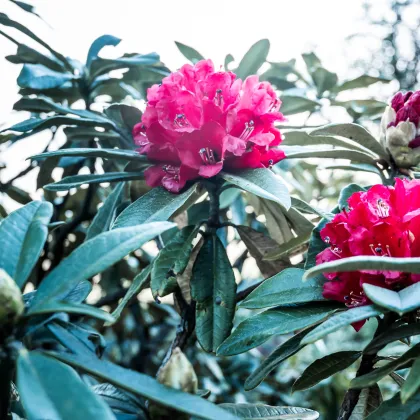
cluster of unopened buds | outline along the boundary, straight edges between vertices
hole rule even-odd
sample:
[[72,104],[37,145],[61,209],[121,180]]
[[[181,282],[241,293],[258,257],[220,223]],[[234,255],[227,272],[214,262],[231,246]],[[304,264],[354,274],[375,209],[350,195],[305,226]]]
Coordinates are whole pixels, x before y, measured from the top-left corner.
[[[389,187],[382,185],[375,185],[367,191],[354,193],[348,200],[348,209],[344,209],[333,218],[321,231],[321,237],[328,247],[317,256],[317,264],[335,260],[346,257],[368,255],[383,257],[420,257],[420,180],[396,180],[395,187]],[[324,297],[342,302],[349,307],[354,307],[369,304],[369,300],[363,292],[363,284],[368,283],[392,290],[400,290],[420,280],[420,275],[394,271],[378,270],[363,270],[354,272],[336,272],[324,274],[328,281],[324,285]]]
[[163,79],[161,84],[152,86],[147,93],[147,106],[141,121],[133,128],[133,136],[139,152],[146,155],[153,165],[145,171],[146,182],[153,187],[162,185],[171,192],[179,192],[185,185],[187,181],[202,177],[209,178],[216,175],[222,170],[233,171],[241,169],[269,167],[286,157],[278,147],[283,137],[273,123],[284,121],[284,117],[279,111],[281,103],[269,82],[259,82],[258,76],[250,76],[244,82],[229,71],[215,71],[211,60],[203,60],[194,65],[186,64],[178,71],[171,74]]

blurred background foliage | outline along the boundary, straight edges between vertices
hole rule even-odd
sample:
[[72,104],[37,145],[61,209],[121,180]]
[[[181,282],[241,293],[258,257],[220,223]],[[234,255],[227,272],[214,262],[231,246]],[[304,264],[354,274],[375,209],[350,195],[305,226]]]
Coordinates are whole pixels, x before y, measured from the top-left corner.
[[[127,53],[117,58],[108,58],[100,52],[103,46],[116,46],[121,40],[109,35],[94,41],[84,63],[65,56],[51,47],[11,15],[0,14],[0,34],[16,46],[16,52],[5,59],[21,67],[17,82],[21,98],[13,106],[22,121],[31,116],[32,120],[14,126],[12,131],[0,134],[0,157],[3,169],[7,169],[8,157],[21,153],[27,143],[37,153],[61,148],[114,147],[132,149],[131,128],[142,117],[131,106],[144,107],[147,87],[160,81],[170,70],[155,52]],[[283,102],[281,110],[290,120],[282,127],[286,145],[293,145],[296,134],[326,124],[338,115],[373,130],[386,104],[380,89],[390,82],[391,90],[418,88],[420,47],[418,28],[420,14],[417,1],[391,1],[377,13],[374,1],[365,1],[366,17],[376,29],[370,34],[355,34],[349,38],[349,49],[360,37],[364,46],[368,37],[374,37],[361,58],[349,65],[356,76],[342,80],[312,51],[283,62],[269,62],[270,41],[264,39],[256,42],[242,58],[226,54],[224,66],[243,77],[256,73],[276,87]],[[246,378],[285,337],[276,337],[258,348],[239,356],[224,358],[205,353],[196,345],[189,349],[187,355],[193,364],[200,382],[199,388],[211,390],[210,400],[217,402],[262,402],[272,405],[293,405],[313,408],[319,411],[323,419],[335,419],[345,391],[350,381],[352,370],[336,375],[307,391],[289,394],[293,382],[311,361],[334,351],[360,348],[372,333],[376,321],[371,321],[359,334],[348,328],[298,353],[269,375],[265,382],[252,391],[245,392],[243,387]],[[54,203],[53,223],[63,224],[51,232],[42,257],[33,273],[27,292],[36,287],[46,274],[83,241],[94,216],[112,190],[109,184],[92,184],[88,187],[63,191],[42,190],[42,186],[69,176],[119,171],[124,168],[118,160],[96,159],[81,157],[65,157],[39,161],[21,161],[22,170],[11,177],[0,170],[0,213],[3,218],[12,210],[40,196]],[[170,298],[156,303],[148,289],[130,300],[117,324],[98,330],[106,339],[105,356],[118,364],[154,376],[174,336],[179,317]],[[256,241],[258,233],[268,233],[278,244],[291,239],[296,231],[296,221],[268,202],[228,189],[222,198],[224,220],[248,226],[254,230],[239,236],[229,229],[223,237],[241,290],[280,270],[286,261],[262,262],[261,248],[248,253],[244,246]],[[274,169],[287,181],[292,194],[327,212],[334,208],[340,189],[353,182],[368,185],[378,180],[373,173],[336,170],[348,164],[347,160],[297,158],[284,161]],[[148,250],[137,251],[94,279],[94,288],[87,301],[98,307],[114,310],[137,273],[149,264],[163,244],[158,242]],[[149,189],[142,181],[137,181],[123,191],[115,211],[119,212]],[[208,202],[202,201],[176,217],[194,223],[208,214]],[[204,57],[195,48],[192,36],[190,46],[176,43],[186,61],[195,62]],[[396,385],[386,380],[381,382],[384,398],[394,393]],[[25,3],[9,0],[30,14],[37,11]],[[240,309],[235,319],[236,324],[248,316],[247,310]],[[313,227],[309,220],[306,226],[297,224],[307,235]],[[298,249],[293,263],[299,263],[299,257],[306,249]]]

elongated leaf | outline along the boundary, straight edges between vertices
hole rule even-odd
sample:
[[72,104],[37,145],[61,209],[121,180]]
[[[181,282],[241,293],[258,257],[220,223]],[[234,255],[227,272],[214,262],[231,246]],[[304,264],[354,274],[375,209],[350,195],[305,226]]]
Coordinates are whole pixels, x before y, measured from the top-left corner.
[[[133,279],[132,283],[126,293],[124,297],[118,305],[116,309],[112,313],[112,315],[116,321],[121,314],[123,310],[132,297],[139,293],[149,285],[150,281],[150,274],[152,267],[152,263],[144,269]],[[115,321],[109,323],[106,325],[112,325]]]
[[272,406],[261,404],[248,404],[244,403],[238,404],[228,403],[224,403],[219,405],[239,418],[247,420],[261,419],[280,420],[292,419],[301,420],[314,420],[318,419],[319,415],[317,412],[309,409],[297,407],[288,407]]
[[165,222],[156,222],[134,227],[118,229],[103,233],[84,243],[75,250],[44,278],[38,290],[31,308],[31,312],[38,306],[47,301],[55,300],[56,301],[67,295],[79,281],[87,279],[111,266],[129,253],[137,249],[147,242],[175,225],[173,223]]
[[64,157],[70,157],[74,156],[87,157],[101,158],[110,159],[118,159],[130,161],[136,161],[143,162],[147,163],[147,159],[135,151],[119,149],[105,149],[83,148],[70,148],[68,149],[60,149],[56,151],[48,152],[37,155],[32,156],[31,159],[36,160],[57,156]]
[[340,371],[345,369],[351,365],[361,356],[361,352],[355,351],[343,351],[341,352],[333,353],[315,361],[309,366],[295,382],[292,388],[292,392],[298,391],[310,388],[323,380]]
[[39,64],[25,64],[17,80],[18,85],[22,88],[27,88],[37,90],[46,90],[60,87],[65,83],[75,78],[75,76],[68,72],[64,73],[55,71],[50,69],[49,68]]
[[351,123],[345,124],[331,124],[311,131],[310,136],[338,136],[350,139],[375,153],[382,158],[388,160],[389,158],[387,153],[379,142],[363,127],[357,124]]
[[331,91],[336,85],[338,81],[338,77],[336,73],[331,72],[326,69],[322,67],[318,67],[310,74],[317,88],[318,96],[322,96],[325,91]]
[[414,310],[420,307],[420,283],[416,283],[398,292],[397,292],[369,284],[364,284],[363,287],[365,293],[370,300],[378,305],[390,310],[399,313],[400,315]]
[[257,387],[271,371],[272,371],[282,362],[296,353],[304,347],[301,343],[302,338],[311,331],[312,327],[304,330],[290,338],[275,349],[247,379],[244,387],[246,391],[251,390]]
[[111,35],[103,35],[99,37],[92,43],[92,44],[88,52],[86,64],[88,66],[90,66],[91,62],[97,58],[100,51],[106,46],[117,46],[121,41],[121,39]]
[[281,111],[284,115],[291,115],[309,111],[312,112],[321,106],[321,102],[314,101],[302,96],[289,95],[283,94],[281,97],[282,102]]
[[349,164],[345,165],[341,164],[337,164],[333,165],[329,165],[325,166],[325,169],[335,170],[336,169],[352,171],[359,172],[367,172],[375,174],[379,176],[381,175],[380,171],[377,167],[370,164]]
[[73,369],[58,361],[37,352],[29,352],[22,348],[17,363],[17,385],[20,397],[25,410],[25,416],[28,420],[49,419],[57,419],[68,420],[94,418],[109,420],[116,419],[111,410],[104,401],[93,393],[82,381]]
[[379,77],[375,77],[367,75],[362,75],[358,77],[347,81],[346,81],[339,85],[334,88],[334,92],[339,92],[352,89],[361,88],[367,87],[373,84],[378,82],[389,83],[390,80],[383,78]]
[[325,300],[322,295],[324,279],[320,278],[310,283],[308,282],[303,283],[302,278],[304,273],[304,269],[293,268],[289,268],[266,280],[247,297],[239,306],[249,309],[267,308],[286,304],[303,303],[314,301],[320,301]]
[[270,48],[270,43],[268,39],[262,39],[251,46],[240,62],[236,70],[235,71],[238,78],[244,79],[248,76],[255,75],[261,67],[265,62]]
[[323,218],[329,219],[331,218],[331,214],[326,213],[320,209],[316,208],[311,205],[300,199],[295,197],[291,197],[291,199],[292,207],[297,209],[298,210],[302,213],[307,214],[314,214],[319,216]]
[[408,375],[404,384],[401,389],[401,399],[404,404],[412,397],[413,397],[418,390],[420,386],[420,359],[417,359],[413,364]]
[[399,258],[387,257],[365,256],[358,256],[354,257],[344,258],[333,262],[324,263],[312,268],[305,273],[304,280],[306,280],[316,276],[321,273],[336,272],[348,272],[362,270],[398,271],[412,273],[420,273],[420,258]]
[[400,357],[364,375],[354,378],[351,383],[351,388],[364,388],[372,385],[376,383],[385,376],[396,370],[410,361],[420,357],[420,343],[411,348]]
[[123,182],[117,184],[111,193],[106,199],[103,204],[99,209],[90,225],[86,236],[85,241],[89,240],[101,233],[108,231],[115,217],[115,213],[118,207],[121,203],[123,199],[125,183]]
[[352,183],[348,185],[341,190],[339,195],[338,202],[338,206],[340,210],[344,209],[348,209],[348,201],[349,199],[354,193],[366,191],[366,189],[357,184]]
[[188,263],[192,249],[192,242],[197,233],[195,226],[187,226],[178,232],[175,236],[161,251],[153,263],[153,268],[151,274],[151,288],[154,297],[160,296],[162,297],[174,292],[177,286],[177,275],[183,272]]
[[291,200],[287,188],[283,183],[280,178],[273,174],[273,172],[268,169],[252,169],[238,172],[234,174],[222,173],[221,175],[226,181],[238,186],[244,190],[263,198],[273,201],[279,204],[287,210],[291,205]]
[[401,402],[400,394],[397,394],[392,398],[386,401],[379,406],[379,408],[369,415],[366,419],[367,420],[415,420],[417,416],[413,416],[413,414],[417,414],[420,410],[420,393],[418,393],[405,404]]
[[337,309],[337,305],[330,303],[318,303],[302,306],[296,306],[270,309],[247,319],[238,326],[230,336],[218,349],[217,354],[219,355],[228,356],[242,353],[258,346],[274,336],[289,333],[315,324],[319,322]]
[[309,240],[311,236],[311,232],[307,233],[299,236],[292,239],[284,244],[281,245],[276,249],[265,256],[263,260],[270,261],[276,260],[281,257],[294,251],[302,247]]
[[113,224],[112,229],[133,226],[154,221],[161,221],[168,220],[197,190],[197,185],[193,185],[191,188],[180,194],[173,194],[162,187],[154,188],[125,209],[118,217]]
[[87,174],[71,176],[66,177],[59,181],[55,183],[45,185],[44,189],[51,191],[66,191],[72,188],[76,188],[85,184],[94,184],[111,182],[115,182],[139,179],[144,179],[144,172],[108,172],[103,174]]
[[197,396],[182,392],[178,390],[164,386],[149,376],[123,368],[109,362],[99,360],[95,357],[91,357],[83,355],[71,355],[67,353],[55,353],[50,355],[74,367],[106,381],[118,387],[134,394],[154,401],[166,407],[205,419],[212,420],[216,419],[231,420],[239,419],[225,410]]
[[191,282],[191,296],[196,302],[196,332],[198,341],[204,350],[215,352],[218,347],[229,335],[232,328],[236,302],[236,286],[235,277],[224,247],[219,238],[213,234],[204,240],[205,241],[199,252],[194,264]]
[[356,307],[334,315],[318,326],[302,339],[302,344],[310,344],[343,327],[362,320],[377,316],[383,313],[382,309],[374,305]]
[[58,302],[46,302],[38,305],[32,309],[32,308],[27,312],[26,316],[33,316],[58,312],[63,312],[67,313],[84,315],[99,319],[105,321],[110,322],[114,322],[115,320],[113,316],[107,312],[89,305],[84,304],[80,303]]
[[175,43],[178,49],[184,56],[186,58],[194,64],[201,60],[204,60],[204,57],[197,51],[193,48],[182,43],[175,41]]
[[349,420],[365,420],[367,416],[379,407],[382,402],[382,397],[380,389],[377,384],[376,384],[371,387],[363,389],[360,394],[358,401],[351,414]]
[[19,209],[13,212],[5,219],[0,223],[0,268],[2,268],[14,279],[20,288],[24,286],[26,281],[38,259],[42,251],[43,247],[48,235],[48,225],[53,212],[53,206],[47,202],[34,201]]

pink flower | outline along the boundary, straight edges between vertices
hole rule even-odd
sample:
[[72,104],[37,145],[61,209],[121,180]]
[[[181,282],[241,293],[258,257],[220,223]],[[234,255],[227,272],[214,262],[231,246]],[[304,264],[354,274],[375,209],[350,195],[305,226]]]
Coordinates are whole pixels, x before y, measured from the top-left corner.
[[[420,257],[420,180],[414,180],[410,181],[397,179],[394,187],[388,187],[381,185],[375,185],[367,191],[353,194],[348,200],[349,210],[344,210],[336,215],[321,231],[321,238],[330,246],[316,256],[317,264],[337,260],[341,258],[362,255],[368,255],[398,257]],[[369,300],[363,293],[363,282],[394,290],[399,290],[409,285],[420,281],[420,275],[401,272],[378,270],[363,270],[355,272],[348,272],[324,273],[328,281],[324,285],[323,297],[343,302],[349,307],[354,307],[369,304]]]
[[145,154],[154,165],[145,172],[146,182],[151,186],[163,185],[169,191],[178,192],[185,186],[186,182],[200,177],[207,178],[215,176],[224,168],[228,170],[269,167],[283,159],[285,155],[277,146],[282,142],[281,134],[273,123],[285,120],[279,109],[281,104],[270,84],[266,82],[259,82],[258,76],[250,76],[243,82],[232,72],[215,71],[211,60],[203,60],[194,65],[186,64],[178,71],[163,79],[161,84],[152,86],[148,91],[148,104],[141,121],[133,128],[133,138],[140,154]]

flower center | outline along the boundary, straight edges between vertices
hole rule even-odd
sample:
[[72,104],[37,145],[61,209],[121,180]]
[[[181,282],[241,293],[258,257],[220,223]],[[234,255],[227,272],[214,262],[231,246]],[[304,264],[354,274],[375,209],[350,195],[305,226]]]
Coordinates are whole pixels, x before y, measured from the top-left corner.
[[336,246],[331,246],[333,247],[330,247],[331,252],[338,257],[341,258],[342,250],[342,249]]
[[179,168],[176,167],[171,165],[163,165],[162,169],[167,175],[166,174],[165,178],[172,178],[177,181],[178,179],[179,181]]
[[277,106],[278,106],[279,100],[277,99],[275,99],[272,103],[269,109],[269,113],[270,112],[274,111]]
[[222,89],[217,89],[215,94],[214,101],[217,106],[221,106],[223,104],[223,100]]
[[185,114],[177,114],[174,120],[174,125],[180,128],[183,128],[189,126],[189,123],[185,116]]
[[363,304],[365,298],[364,297],[364,292],[362,291],[359,293],[361,294],[357,294],[352,291],[351,291],[349,295],[345,296],[344,295],[344,300],[347,301],[345,304],[347,307],[353,307],[358,306]]
[[377,244],[377,246],[374,246],[374,244],[369,244],[370,248],[374,256],[380,256],[391,257],[391,254],[389,245],[385,245],[385,251],[383,248],[381,244]]
[[199,150],[199,154],[201,158],[205,165],[211,165],[216,163],[216,160],[215,155],[213,150],[207,147],[208,148],[202,148]]
[[385,218],[389,216],[389,212],[390,208],[382,199],[379,199],[378,198],[376,208],[377,206],[377,211],[378,217],[383,218]]
[[240,138],[244,140],[246,140],[249,138],[253,131],[255,127],[254,126],[254,122],[253,120],[249,120],[251,121],[245,123],[245,128],[239,137]]

